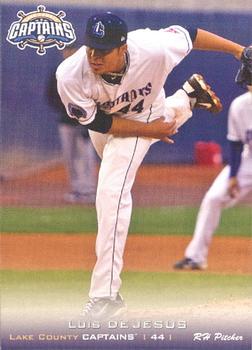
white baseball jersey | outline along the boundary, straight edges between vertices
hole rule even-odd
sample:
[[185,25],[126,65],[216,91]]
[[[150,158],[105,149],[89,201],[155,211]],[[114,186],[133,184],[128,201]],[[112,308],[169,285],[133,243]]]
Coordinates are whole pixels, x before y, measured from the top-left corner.
[[115,85],[107,82],[100,76],[93,73],[88,63],[85,46],[81,47],[76,53],[61,63],[57,70],[58,90],[62,100],[70,117],[74,117],[71,113],[71,107],[74,107],[80,111],[80,116],[78,119],[81,124],[86,125],[93,121],[97,110],[97,106],[108,114],[112,114],[116,113],[122,117],[135,120],[148,121],[152,120],[162,115],[165,96],[163,86],[168,75],[173,69],[192,49],[192,43],[188,31],[180,26],[172,26],[168,28],[155,31],[148,29],[141,29],[129,33],[127,42],[128,46],[128,66],[120,84]]
[[236,98],[232,103],[230,107],[229,113],[228,126],[228,131],[227,138],[231,141],[241,141],[244,145],[243,157],[248,157],[252,159],[252,92],[248,92]]

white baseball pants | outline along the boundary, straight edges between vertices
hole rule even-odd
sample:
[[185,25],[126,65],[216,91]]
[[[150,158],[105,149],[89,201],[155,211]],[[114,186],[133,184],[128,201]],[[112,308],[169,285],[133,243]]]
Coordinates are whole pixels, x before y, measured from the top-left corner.
[[[131,191],[137,171],[151,145],[159,140],[137,137],[131,137],[121,138],[90,131],[90,136],[98,155],[102,158],[99,174],[96,201],[96,205],[98,225],[98,232],[96,242],[96,252],[97,260],[92,275],[89,298],[104,297],[115,298],[120,288],[121,284],[120,274],[123,267],[123,255],[131,217],[132,207],[132,202]],[[166,99],[166,116],[177,117],[178,126],[182,125],[192,114],[190,108],[189,99],[184,91],[180,90],[172,96]]]

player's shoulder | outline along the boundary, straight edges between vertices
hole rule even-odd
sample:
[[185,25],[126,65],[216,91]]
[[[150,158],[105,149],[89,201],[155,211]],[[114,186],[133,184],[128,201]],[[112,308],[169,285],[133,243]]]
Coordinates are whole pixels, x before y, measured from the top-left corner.
[[234,99],[231,103],[228,114],[229,120],[237,121],[239,123],[241,119],[246,118],[251,116],[252,102],[252,98],[250,93],[248,92],[247,92],[241,95],[240,95]]
[[246,103],[251,101],[251,94],[250,92],[246,92],[240,95],[235,98],[234,99],[231,104],[231,107],[234,108],[238,108],[242,107],[246,105]]
[[137,29],[129,32],[128,35],[128,39],[135,40],[133,39],[146,38],[153,33],[153,32],[154,31],[149,28],[145,28],[143,29]]
[[144,28],[146,29],[139,29],[132,31],[128,33],[128,41],[127,39],[128,45],[132,45],[150,47],[156,44],[157,44],[157,42],[152,40],[155,35],[154,31],[149,28]]
[[162,41],[163,36],[172,36],[180,34],[188,33],[186,28],[183,27],[178,25],[172,25],[170,26],[165,28],[155,29],[146,28],[142,29],[137,29],[128,33],[128,38],[131,40],[144,40],[152,42],[154,45],[153,39],[155,39],[158,41]]
[[78,76],[81,70],[82,70],[84,66],[85,56],[86,58],[85,46],[82,46],[72,55],[60,63],[56,71],[56,75],[58,79],[64,79],[69,80],[73,79]]
[[158,52],[163,51],[168,48],[172,51],[175,50],[179,42],[189,40],[189,33],[185,28],[178,25],[173,25],[166,28],[162,28],[157,30],[148,28],[142,29],[138,29],[128,33],[128,41],[129,45],[134,45],[134,46],[149,52]]

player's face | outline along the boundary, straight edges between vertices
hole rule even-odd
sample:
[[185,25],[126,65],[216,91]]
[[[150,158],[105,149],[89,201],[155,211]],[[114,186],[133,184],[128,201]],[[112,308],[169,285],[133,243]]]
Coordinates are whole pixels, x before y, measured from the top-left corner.
[[252,93],[252,85],[247,85],[248,90]]
[[122,47],[111,49],[113,50],[100,50],[87,47],[87,57],[91,68],[95,74],[99,74],[99,75],[111,72],[119,72],[123,69],[124,65],[124,54],[127,49],[126,45],[120,46]]

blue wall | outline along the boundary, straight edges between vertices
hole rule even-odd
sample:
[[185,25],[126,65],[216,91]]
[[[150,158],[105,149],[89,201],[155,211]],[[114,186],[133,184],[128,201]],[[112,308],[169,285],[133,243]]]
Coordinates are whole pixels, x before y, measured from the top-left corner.
[[[7,32],[11,23],[17,20],[17,11],[22,10],[26,13],[35,10],[35,6],[21,6],[1,5],[2,65],[2,115],[1,126],[2,132],[1,147],[5,148],[12,145],[47,153],[59,149],[59,143],[57,131],[57,114],[47,105],[46,91],[48,82],[56,67],[62,59],[60,51],[55,48],[48,49],[46,55],[42,56],[37,55],[35,50],[28,47],[23,52],[6,41]],[[193,162],[193,146],[196,140],[215,141],[222,145],[225,159],[227,158],[226,133],[226,117],[229,104],[235,96],[243,92],[234,82],[234,77],[240,63],[230,56],[219,53],[193,51],[172,73],[168,78],[165,88],[168,95],[175,92],[190,75],[195,72],[202,73],[218,93],[224,105],[224,111],[215,117],[203,111],[196,111],[193,118],[183,127],[175,138],[175,145],[167,145],[160,143],[154,146],[145,161],[150,162]],[[190,25],[209,30],[245,45],[250,44],[252,33],[252,13],[246,14],[179,12],[147,12],[140,10],[123,10],[117,9],[113,11],[121,16],[127,21],[130,30],[143,27],[149,27],[155,29],[168,26],[172,24]],[[51,7],[47,5],[47,10],[54,12],[61,10],[66,12],[66,20],[71,22],[75,30],[77,38],[77,43],[81,43],[87,18],[97,10],[90,8]]]

